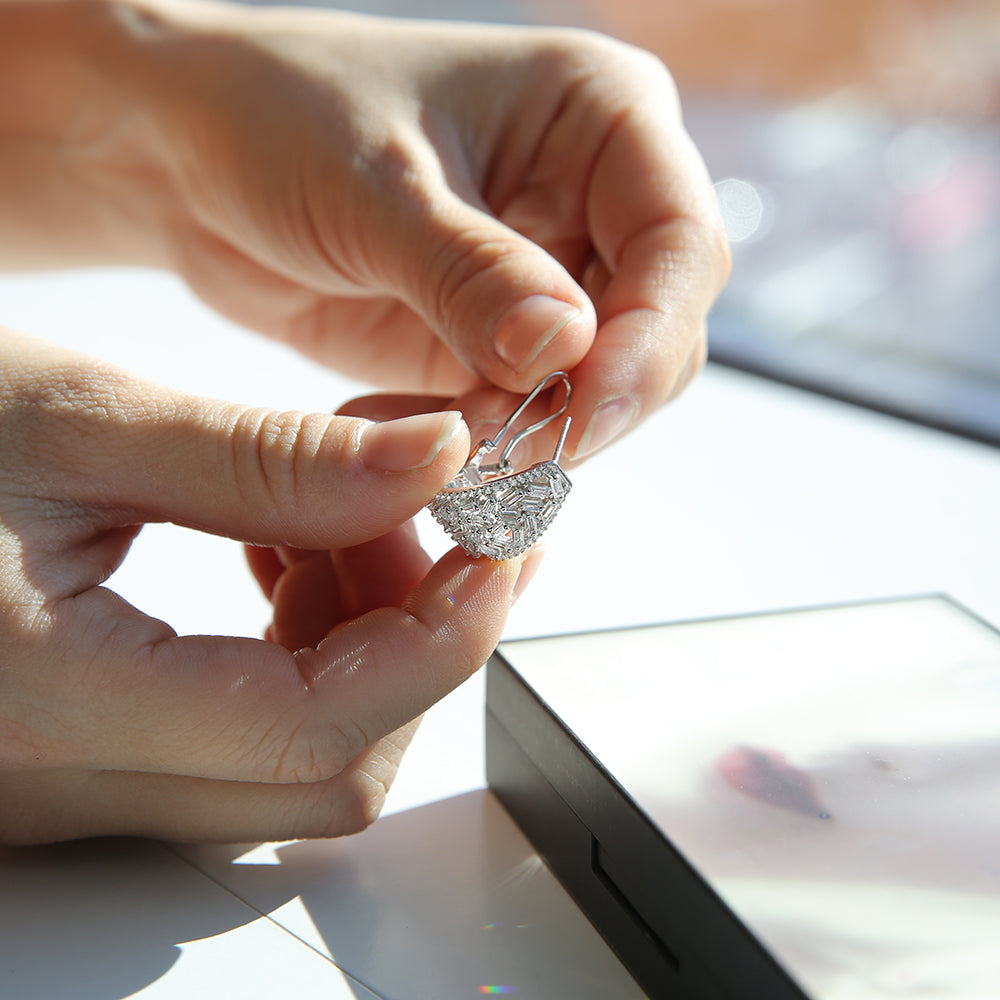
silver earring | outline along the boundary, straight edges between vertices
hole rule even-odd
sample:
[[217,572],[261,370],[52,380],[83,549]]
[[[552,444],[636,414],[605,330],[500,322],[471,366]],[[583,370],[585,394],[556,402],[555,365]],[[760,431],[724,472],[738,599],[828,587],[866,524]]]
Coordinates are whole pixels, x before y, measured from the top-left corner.
[[[462,470],[436,495],[428,506],[433,516],[468,554],[475,558],[483,555],[496,560],[511,559],[530,548],[551,523],[571,489],[570,481],[558,463],[571,421],[567,415],[553,458],[516,474],[509,460],[510,453],[523,439],[557,419],[568,409],[572,387],[565,372],[550,374],[538,384],[511,415],[492,440],[484,440],[476,446]],[[483,463],[498,450],[501,440],[529,405],[552,381],[561,378],[566,390],[565,401],[559,410],[514,435],[504,447],[494,464]]]

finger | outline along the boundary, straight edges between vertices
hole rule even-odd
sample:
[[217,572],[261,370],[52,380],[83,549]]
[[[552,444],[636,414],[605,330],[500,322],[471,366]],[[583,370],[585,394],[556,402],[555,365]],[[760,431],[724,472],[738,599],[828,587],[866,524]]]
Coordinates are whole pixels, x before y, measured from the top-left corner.
[[407,523],[389,534],[361,545],[342,550],[304,553],[284,570],[277,581],[271,596],[274,607],[274,617],[269,636],[270,640],[293,652],[308,646],[316,646],[337,625],[377,608],[399,606],[433,565],[421,547],[411,524]]
[[271,599],[275,585],[282,574],[285,568],[275,549],[271,547],[247,545],[244,550],[248,566],[266,598]]
[[174,775],[121,771],[46,770],[3,775],[0,782],[5,808],[0,815],[0,842],[8,844],[35,844],[99,836],[139,836],[185,842],[243,842],[341,836],[361,831],[378,817],[403,755],[418,725],[413,721],[370,747],[333,778],[317,783],[275,784],[221,781]]
[[[491,385],[482,385],[454,398],[378,394],[352,399],[341,408],[343,412],[375,419],[394,418],[436,408],[455,409],[461,411],[474,443],[493,439],[512,414],[524,401],[524,394],[513,393]],[[519,469],[552,459],[562,428],[562,420],[557,421],[522,440],[511,459]],[[565,391],[561,384],[538,396],[521,415],[516,425],[517,429],[526,428],[555,412],[565,402]]]
[[345,617],[356,618],[381,607],[402,607],[409,595],[430,570],[434,563],[421,546],[413,523],[409,522],[396,530],[362,545],[335,550],[330,553],[330,561],[335,570]]
[[14,430],[27,467],[43,478],[46,495],[120,511],[122,521],[168,520],[259,544],[287,544],[306,549],[331,549],[378,537],[410,518],[459,470],[469,454],[469,435],[457,411],[436,412],[383,423],[323,414],[280,413],[178,393],[85,358],[25,340],[39,399]]
[[449,405],[452,397],[441,396],[379,393],[354,398],[341,405],[336,411],[338,415],[351,416],[377,421],[393,420],[416,414],[432,412],[455,408]]
[[603,148],[590,181],[588,210],[595,248],[604,267],[594,269],[593,281],[604,286],[597,303],[599,328],[592,350],[572,373],[575,391],[572,412],[576,420],[566,448],[578,460],[604,447],[675,394],[692,357],[699,358],[706,314],[729,274],[729,256],[707,172],[680,123],[672,83],[663,68],[647,60],[645,75],[631,77],[632,93],[617,128]]
[[336,574],[327,551],[311,552],[283,571],[276,583],[271,596],[274,607],[272,623],[267,634],[269,640],[292,652],[305,647],[318,645],[333,627],[346,619]]
[[[690,248],[686,234],[693,228],[686,222],[649,230],[632,242],[599,304],[604,318],[592,351],[572,373],[574,396],[571,412],[576,422],[567,443],[567,452],[576,462],[591,455],[623,435],[662,404],[675,397],[697,367],[697,359],[703,359],[706,316],[719,287],[713,265],[701,248]],[[674,298],[666,298],[666,289],[673,291]]]
[[48,733],[47,766],[72,765],[93,769],[140,770],[246,781],[307,782],[326,780],[342,770],[367,747],[419,715],[480,667],[498,642],[526,556],[506,562],[471,560],[455,549],[436,564],[399,607],[381,607],[335,628],[317,647],[291,652],[261,640],[192,636],[176,637],[108,592],[96,588],[56,607],[50,625],[53,636],[74,637],[77,656],[92,664],[86,682],[100,685],[102,697],[81,720],[70,693],[60,689],[56,670],[45,694],[53,717],[75,719],[72,731]]
[[282,341],[304,354],[351,377],[381,385],[415,389],[447,388],[457,391],[475,378],[409,306],[388,295],[381,304],[369,296],[351,297],[355,289],[336,290],[305,274],[294,280],[264,266],[206,230],[188,230],[175,242],[174,265],[198,296],[233,321]]
[[584,357],[593,339],[596,322],[592,303],[564,267],[550,254],[494,217],[483,205],[466,165],[453,163],[446,181],[436,150],[416,140],[408,152],[418,191],[393,189],[385,192],[369,222],[379,238],[383,259],[381,279],[387,289],[394,289],[452,351],[473,371],[490,382],[514,390],[529,389],[549,371],[572,367]]
[[593,255],[584,269],[582,281],[582,286],[594,302],[602,299],[611,279],[611,276],[606,265],[597,255]]

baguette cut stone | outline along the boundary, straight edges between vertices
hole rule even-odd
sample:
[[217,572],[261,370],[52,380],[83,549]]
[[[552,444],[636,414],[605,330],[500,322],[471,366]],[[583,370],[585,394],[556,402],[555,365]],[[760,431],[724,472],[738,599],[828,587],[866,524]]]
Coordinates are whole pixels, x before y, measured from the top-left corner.
[[432,515],[458,544],[472,557],[483,555],[496,560],[510,559],[524,552],[534,544],[556,516],[571,488],[571,482],[555,461],[534,465],[527,470],[470,487],[458,485],[459,479],[436,495],[429,506]]

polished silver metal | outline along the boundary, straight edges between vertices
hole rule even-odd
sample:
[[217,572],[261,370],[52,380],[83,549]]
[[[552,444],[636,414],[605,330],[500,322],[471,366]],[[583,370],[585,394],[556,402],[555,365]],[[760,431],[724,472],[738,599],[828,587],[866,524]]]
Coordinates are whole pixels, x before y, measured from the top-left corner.
[[[471,557],[486,556],[499,560],[513,558],[532,546],[551,523],[571,488],[571,482],[558,464],[571,422],[567,415],[552,459],[516,473],[509,456],[521,441],[563,415],[568,408],[572,390],[568,375],[562,371],[549,374],[522,401],[491,440],[484,440],[474,448],[462,470],[432,501],[429,508],[433,516]],[[496,463],[483,462],[500,450],[500,443],[534,399],[556,379],[562,379],[567,395],[560,409],[513,435],[500,452]]]

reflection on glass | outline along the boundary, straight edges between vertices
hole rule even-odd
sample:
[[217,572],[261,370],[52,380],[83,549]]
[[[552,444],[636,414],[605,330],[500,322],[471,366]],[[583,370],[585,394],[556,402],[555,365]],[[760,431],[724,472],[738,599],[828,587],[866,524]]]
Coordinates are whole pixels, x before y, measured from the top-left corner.
[[974,1000],[1000,996],[1000,648],[998,635],[943,599],[918,600],[508,643],[502,653],[604,765],[814,1000],[881,1000],[903,996]]
[[728,238],[731,243],[743,243],[758,239],[765,234],[770,219],[766,219],[766,210],[764,196],[761,191],[750,182],[736,178],[729,178],[716,183],[714,187]]

